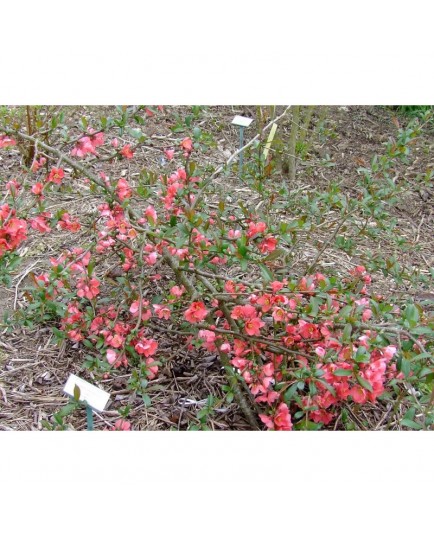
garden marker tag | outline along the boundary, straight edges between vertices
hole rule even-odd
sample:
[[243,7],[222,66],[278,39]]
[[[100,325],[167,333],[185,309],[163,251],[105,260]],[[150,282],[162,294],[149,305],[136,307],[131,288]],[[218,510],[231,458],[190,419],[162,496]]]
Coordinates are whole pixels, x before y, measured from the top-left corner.
[[74,398],[74,389],[76,385],[80,390],[79,400],[85,402],[95,410],[99,411],[103,411],[107,403],[110,396],[108,393],[73,374],[71,374],[68,379],[63,390],[63,392]]
[[239,127],[239,150],[240,148],[239,157],[239,176],[241,177],[242,173],[243,163],[243,153],[242,149],[244,144],[244,129],[248,127],[252,123],[253,119],[242,116],[235,116],[232,122],[232,124]]
[[235,116],[232,122],[234,125],[242,127],[247,127],[252,123],[253,119],[242,116],[236,115],[238,116]]

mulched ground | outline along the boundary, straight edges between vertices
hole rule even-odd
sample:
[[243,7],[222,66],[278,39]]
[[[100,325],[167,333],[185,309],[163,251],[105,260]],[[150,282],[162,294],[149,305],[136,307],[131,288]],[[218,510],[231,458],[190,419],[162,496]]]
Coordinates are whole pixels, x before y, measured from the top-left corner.
[[[105,380],[82,368],[84,350],[68,341],[59,346],[55,345],[49,328],[43,327],[31,330],[18,327],[12,332],[0,331],[0,430],[42,430],[44,420],[52,422],[52,416],[66,404],[67,398],[61,391],[70,373],[75,373],[110,392],[110,401],[107,410],[95,416],[95,429],[109,428],[119,416],[118,409],[127,405],[131,406],[129,417],[135,430],[185,430],[200,423],[196,413],[206,405],[209,394],[220,400],[206,423],[213,430],[248,430],[249,426],[235,403],[226,403],[221,387],[226,383],[217,357],[201,351],[193,353],[186,350],[185,343],[175,333],[159,332],[159,342],[164,354],[164,364],[157,379],[150,382],[151,407],[146,408],[141,400],[126,389],[130,373],[119,372],[119,376]],[[343,188],[350,192],[357,179],[357,168],[370,162],[373,154],[383,154],[385,141],[397,135],[393,111],[384,107],[328,107],[323,136],[315,136],[307,158],[299,163],[296,184],[290,186],[292,190],[321,188],[338,177]],[[396,166],[397,179],[409,185],[394,212],[399,219],[400,232],[414,245],[406,253],[399,252],[401,263],[427,274],[433,265],[432,237],[434,230],[434,184],[421,184],[417,176],[434,166],[434,133],[431,127],[418,139],[414,148],[410,166]],[[29,272],[42,271],[47,264],[48,258],[67,248],[85,241],[86,231],[83,225],[83,231],[69,239],[62,231],[28,240],[19,253],[26,258],[14,278],[11,288],[0,287],[0,312],[19,310],[25,306],[24,288],[29,282]],[[95,166],[95,170],[104,170],[110,176],[126,176],[133,180],[144,167],[161,174],[161,147],[175,146],[184,135],[170,131],[176,114],[182,119],[190,111],[185,107],[169,107],[164,121],[147,121],[145,129],[154,142],[154,147],[140,148],[132,162],[119,161]],[[197,125],[214,136],[215,146],[203,155],[203,162],[218,167],[238,146],[238,135],[230,123],[235,114],[256,116],[254,106],[207,107]],[[84,190],[80,198],[65,191],[47,200],[57,207],[67,207],[69,212],[84,222],[102,201]],[[355,429],[398,428],[397,422],[387,423],[387,413],[392,409],[381,401],[377,406],[367,407],[357,415],[351,407],[347,408]],[[423,285],[398,284],[377,274],[374,279],[375,288],[387,295],[422,296],[433,291]],[[319,263],[329,268],[346,271],[358,263],[358,258],[330,248]],[[301,273],[315,255],[317,239],[325,236],[320,229],[299,249],[292,269]],[[2,152],[0,163],[0,181],[16,178],[20,156],[17,151]],[[234,191],[254,206],[256,196],[234,177],[230,179],[218,177],[219,184],[229,195]],[[68,428],[78,430],[86,429],[85,413],[80,411],[67,418]],[[102,108],[80,107],[76,117],[108,114],[109,110]],[[98,267],[98,275],[109,274],[112,267],[107,263]],[[280,135],[289,132],[290,125],[282,121]],[[328,157],[335,165],[331,167],[320,165]],[[318,125],[321,113],[316,110],[313,124]],[[373,243],[361,243],[360,248],[372,249]],[[336,429],[343,429],[339,419],[332,425]],[[383,243],[375,246],[387,251],[389,244]]]

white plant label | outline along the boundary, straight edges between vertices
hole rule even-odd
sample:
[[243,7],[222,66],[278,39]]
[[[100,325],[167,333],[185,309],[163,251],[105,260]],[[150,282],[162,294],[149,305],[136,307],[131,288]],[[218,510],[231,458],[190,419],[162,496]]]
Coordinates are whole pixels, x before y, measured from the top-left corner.
[[252,123],[253,119],[242,116],[235,116],[235,117],[232,122],[232,124],[243,127],[247,127]]
[[79,400],[87,402],[89,406],[98,411],[103,411],[107,403],[110,396],[108,393],[73,374],[71,374],[68,379],[64,387],[63,392],[74,398],[74,389],[76,385],[80,390]]

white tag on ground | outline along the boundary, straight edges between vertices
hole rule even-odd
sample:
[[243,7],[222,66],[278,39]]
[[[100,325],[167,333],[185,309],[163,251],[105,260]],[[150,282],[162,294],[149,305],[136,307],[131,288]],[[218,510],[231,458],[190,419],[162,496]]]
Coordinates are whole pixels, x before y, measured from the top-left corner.
[[247,127],[252,123],[253,119],[247,117],[241,116],[235,116],[232,122],[232,124],[239,126],[246,127]]
[[107,403],[110,396],[108,393],[73,374],[71,374],[68,379],[63,390],[67,394],[72,397],[74,397],[74,390],[75,386],[78,386],[80,390],[80,394],[79,401],[85,401],[94,409],[98,411],[103,411]]

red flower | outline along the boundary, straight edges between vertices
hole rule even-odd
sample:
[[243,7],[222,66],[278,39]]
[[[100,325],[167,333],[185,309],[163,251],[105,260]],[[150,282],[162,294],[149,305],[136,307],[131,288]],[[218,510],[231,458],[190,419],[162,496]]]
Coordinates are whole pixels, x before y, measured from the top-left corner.
[[184,138],[181,143],[181,146],[184,150],[184,156],[187,156],[192,152],[193,148],[193,143],[191,139],[191,138],[186,137],[188,138]]
[[[10,208],[6,203],[5,205],[0,205],[0,256],[6,251],[11,251],[18,247],[21,242],[27,238],[27,223],[23,220],[11,217],[15,214],[15,210]],[[8,218],[11,218],[5,223],[2,222]]]
[[255,308],[251,305],[247,305],[243,306],[237,305],[239,306],[235,306],[231,314],[231,318],[236,319],[248,320],[256,317],[257,316],[257,312]]
[[51,232],[51,228],[46,224],[46,219],[42,216],[37,216],[29,221],[32,228],[39,231],[40,232]]
[[50,173],[47,178],[47,182],[52,182],[59,185],[64,177],[64,170],[61,168],[55,168],[53,167],[50,172]]
[[264,322],[260,320],[261,319],[257,317],[255,318],[250,319],[246,322],[244,327],[247,334],[251,336],[260,335],[260,328],[264,326],[265,324]]
[[267,236],[263,241],[258,244],[258,247],[262,254],[269,253],[275,250],[278,242],[277,239],[271,236]]
[[185,287],[184,286],[178,287],[180,286],[173,286],[170,290],[171,294],[176,297],[180,297],[185,291]]
[[367,393],[363,387],[356,385],[350,389],[349,393],[352,397],[355,403],[362,404],[366,402],[368,397],[367,398]]
[[259,416],[261,420],[269,429],[284,430],[288,431],[292,430],[292,424],[291,417],[288,406],[283,402],[279,404],[276,412],[273,417],[264,414],[260,414]]
[[85,297],[90,300],[97,296],[100,292],[99,287],[100,287],[100,283],[97,279],[93,278],[89,280],[86,278],[78,280],[77,285],[78,290],[77,295],[80,297]]
[[81,226],[78,220],[76,219],[71,219],[71,217],[68,213],[64,213],[61,218],[62,219],[58,222],[59,224],[60,228],[69,230],[72,232],[76,232],[80,230]]
[[92,154],[96,154],[95,148],[90,138],[85,136],[79,139],[75,146],[71,151],[71,155],[80,158],[84,157],[88,153]]
[[32,186],[31,190],[33,194],[41,196],[44,186],[41,182],[37,182]]
[[154,355],[156,353],[158,346],[158,342],[152,339],[150,339],[142,338],[135,346],[135,348],[136,352],[147,357]]
[[158,318],[162,319],[163,318],[167,320],[170,318],[171,314],[171,310],[166,306],[161,305],[157,304],[153,304],[153,307]]
[[209,311],[206,308],[204,302],[193,302],[184,314],[186,320],[191,323],[195,323],[203,321],[207,316]]
[[247,233],[247,237],[250,238],[254,237],[255,235],[260,233],[264,233],[266,229],[266,225],[264,222],[260,222],[256,223],[252,222],[249,225],[249,229]]
[[116,191],[118,196],[121,201],[123,201],[128,198],[130,198],[132,194],[132,190],[128,183],[125,179],[119,179],[116,187]]
[[120,151],[120,152],[124,157],[128,159],[132,159],[134,155],[134,153],[132,152],[130,144],[126,144]]

